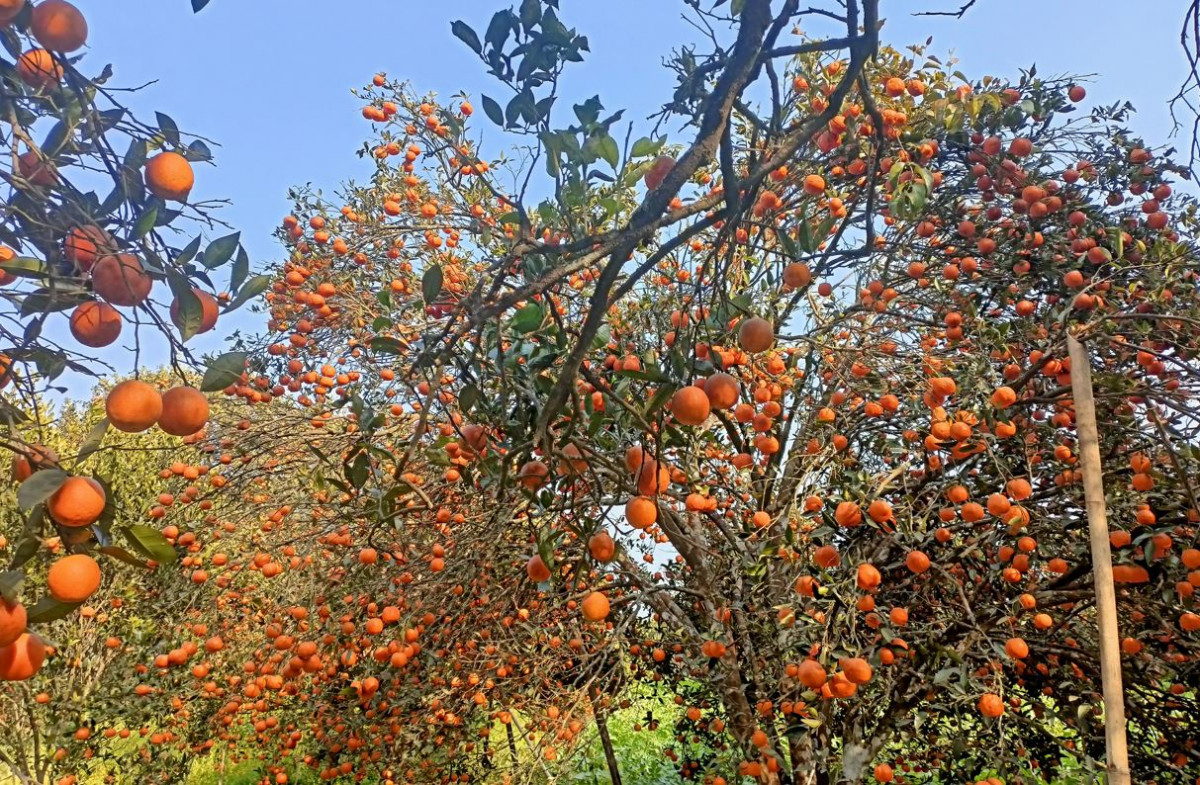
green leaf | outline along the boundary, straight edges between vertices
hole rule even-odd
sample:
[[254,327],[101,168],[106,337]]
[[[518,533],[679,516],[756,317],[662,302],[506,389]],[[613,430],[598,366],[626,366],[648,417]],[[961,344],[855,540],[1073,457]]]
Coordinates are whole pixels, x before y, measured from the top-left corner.
[[16,257],[0,264],[0,269],[10,274],[18,277],[37,278],[45,277],[48,271],[43,261],[29,257]]
[[379,336],[370,340],[369,347],[373,350],[380,353],[400,355],[405,353],[406,349],[404,345],[397,339],[385,336]]
[[425,271],[422,277],[422,290],[424,301],[428,304],[434,303],[441,293],[444,279],[442,268],[436,264],[431,264]]
[[23,571],[17,570],[8,570],[10,571],[0,572],[0,597],[11,603],[16,601],[19,595],[25,576]]
[[19,313],[21,317],[27,317],[39,313],[47,313],[67,310],[93,298],[85,290],[70,286],[65,286],[57,283],[53,288],[40,288],[26,295],[21,302]]
[[[34,536],[25,536],[19,542],[16,549],[10,566],[13,570],[19,568],[30,560],[41,549],[42,545],[41,540]],[[38,510],[44,509],[39,507]]]
[[240,307],[266,290],[270,285],[271,280],[269,276],[265,275],[259,275],[249,279],[239,291],[231,303],[226,307],[225,311],[233,311]]
[[123,548],[116,546],[109,545],[97,548],[98,551],[112,557],[129,564],[135,566],[145,569],[149,567],[146,561],[136,556]]
[[486,95],[481,95],[481,101],[483,109],[488,118],[496,124],[500,126],[504,126],[504,119],[503,112],[498,102]]
[[201,237],[197,236],[184,247],[176,256],[174,260],[175,264],[182,267],[195,258],[199,251],[201,243]]
[[48,468],[36,471],[20,485],[17,495],[18,506],[23,510],[29,510],[46,501],[62,484],[69,476],[63,469]]
[[108,418],[104,417],[94,427],[81,447],[76,459],[75,464],[76,468],[92,454],[99,449],[108,430],[110,424]]
[[475,385],[467,384],[460,390],[458,398],[459,406],[463,413],[467,413],[473,408],[479,397],[479,390]]
[[133,236],[139,239],[147,235],[155,226],[158,216],[158,206],[151,206],[140,215],[135,224],[133,230]]
[[645,409],[644,416],[649,418],[668,401],[677,389],[674,384],[663,384],[657,389],[655,393],[648,402]]
[[209,269],[214,269],[226,263],[232,257],[240,242],[240,231],[217,239],[210,243],[204,253],[203,264]]
[[174,296],[177,307],[172,315],[172,320],[179,329],[182,341],[186,342],[199,332],[203,322],[203,305],[186,278],[172,271],[168,276],[168,284]]
[[465,43],[474,51],[478,54],[482,52],[482,45],[478,36],[472,28],[461,20],[457,20],[452,23],[451,28],[454,35]]
[[615,170],[618,166],[620,153],[616,140],[607,134],[599,138],[598,147],[598,154],[603,159]]
[[133,524],[121,530],[129,543],[140,553],[160,564],[167,564],[172,563],[178,558],[178,554],[162,533],[152,527],[140,524]]
[[155,112],[158,126],[164,138],[171,146],[176,147],[180,145],[180,134],[178,126],[172,118],[165,114],[160,112]]
[[231,385],[239,383],[244,370],[248,353],[243,351],[236,351],[224,354],[218,357],[209,364],[202,380],[200,389],[204,392],[213,392],[223,390]]
[[637,140],[633,145],[630,152],[631,157],[646,157],[657,154],[661,149],[666,140],[666,137],[656,140],[648,137],[644,137]]
[[545,316],[543,310],[540,305],[531,303],[518,310],[511,320],[509,325],[514,329],[523,333],[530,333],[542,326]]
[[42,598],[32,607],[28,609],[28,624],[41,624],[63,619],[80,607],[84,603],[65,603],[48,596]]
[[231,273],[230,286],[230,291],[238,291],[244,283],[249,271],[249,257],[244,247],[239,247]]

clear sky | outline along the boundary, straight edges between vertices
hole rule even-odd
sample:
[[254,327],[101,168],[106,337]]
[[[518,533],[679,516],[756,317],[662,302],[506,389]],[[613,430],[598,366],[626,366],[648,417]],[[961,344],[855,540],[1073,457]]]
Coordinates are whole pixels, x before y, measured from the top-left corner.
[[[370,132],[350,91],[381,71],[446,95],[465,89],[475,100],[482,90],[501,95],[472,54],[450,34],[450,21],[461,17],[481,32],[504,0],[345,0],[337,4],[307,0],[212,0],[208,8],[193,16],[188,0],[74,0],[90,21],[90,41],[83,71],[96,74],[106,62],[115,65],[114,85],[129,86],[158,81],[129,100],[136,113],[152,120],[155,108],[170,114],[183,129],[217,140],[216,167],[200,167],[194,197],[232,199],[222,216],[240,229],[257,267],[279,256],[271,232],[288,210],[287,187],[310,182],[328,191],[369,167],[353,153]],[[1018,69],[1036,63],[1041,74],[1096,74],[1088,84],[1089,103],[1130,99],[1140,112],[1133,126],[1153,144],[1165,142],[1171,127],[1165,105],[1185,73],[1177,37],[1186,3],[1163,0],[982,0],[962,19],[911,16],[913,11],[957,7],[959,0],[887,0],[883,39],[897,48],[933,36],[932,53],[957,53],[961,68],[971,79],[987,74],[1016,77]],[[599,94],[607,109],[627,108],[626,119],[640,121],[671,95],[672,78],[660,63],[671,48],[696,39],[696,31],[682,21],[680,0],[562,0],[562,19],[589,37],[592,54],[567,73],[567,99]],[[218,350],[220,343],[203,337],[195,342],[199,350]],[[499,133],[484,119],[485,140]],[[254,329],[246,316],[228,321]]]

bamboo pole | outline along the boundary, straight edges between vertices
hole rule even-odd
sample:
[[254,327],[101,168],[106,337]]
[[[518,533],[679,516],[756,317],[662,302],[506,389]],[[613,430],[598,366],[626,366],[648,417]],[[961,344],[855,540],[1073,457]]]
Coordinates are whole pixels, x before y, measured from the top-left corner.
[[1105,721],[1108,785],[1132,785],[1131,773],[1129,768],[1115,592],[1098,435],[1089,356],[1084,345],[1068,332],[1067,341],[1070,360],[1070,373],[1079,446],[1079,460],[1084,485],[1097,608]]

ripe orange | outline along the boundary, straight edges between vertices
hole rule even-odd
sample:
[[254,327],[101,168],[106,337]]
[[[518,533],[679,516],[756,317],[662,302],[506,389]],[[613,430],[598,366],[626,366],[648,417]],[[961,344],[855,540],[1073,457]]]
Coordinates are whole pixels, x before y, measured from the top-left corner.
[[120,306],[137,306],[148,298],[151,291],[153,282],[136,256],[125,253],[105,255],[96,262],[91,272],[93,289],[95,293],[110,303]]
[[526,564],[526,571],[530,580],[535,583],[540,583],[550,579],[551,573],[540,555],[535,555],[530,558]]
[[12,479],[17,482],[24,482],[35,471],[39,469],[57,466],[59,458],[54,450],[39,444],[26,445],[21,451],[14,454],[12,461]]
[[194,388],[186,386],[180,386],[171,389],[162,395],[162,413],[158,419],[158,426],[166,433],[177,436],[189,436],[199,431],[207,424],[209,417],[209,404],[205,395]]
[[155,156],[148,161],[145,168],[145,178],[147,187],[155,196],[168,201],[186,201],[195,181],[194,173],[190,163],[181,154],[171,151],[166,151]]
[[710,403],[705,391],[693,385],[689,385],[681,388],[675,393],[670,402],[669,407],[676,420],[682,425],[689,426],[701,425],[709,416],[711,408]]
[[867,684],[873,676],[873,670],[868,662],[864,659],[855,657],[840,660],[839,664],[847,679],[857,685]]
[[1008,655],[1016,659],[1025,659],[1029,654],[1029,648],[1026,642],[1022,639],[1018,637],[1014,637],[1007,640],[1005,646],[1005,650]]
[[811,272],[807,265],[797,262],[786,266],[783,272],[784,283],[794,289],[805,287],[811,282],[812,278]]
[[612,560],[615,556],[616,544],[612,537],[605,531],[600,531],[593,535],[588,542],[588,549],[593,558],[602,563],[606,563]]
[[82,345],[93,348],[108,346],[117,340],[122,330],[122,320],[118,311],[106,302],[89,301],[79,304],[68,319],[71,335]]
[[60,524],[67,527],[80,527],[89,526],[98,520],[105,507],[106,497],[103,487],[95,480],[89,477],[72,476],[66,479],[50,498],[47,504],[48,513]]
[[1003,700],[997,695],[990,693],[985,693],[979,700],[978,705],[978,709],[983,716],[991,718],[995,718],[1004,714],[1005,710]]
[[798,680],[806,687],[810,689],[819,689],[828,681],[828,676],[825,668],[816,659],[808,659],[801,663],[798,670]]
[[72,228],[63,242],[65,257],[76,265],[79,270],[85,272],[91,270],[98,256],[110,254],[116,250],[116,245],[113,239],[105,230],[93,225]]
[[82,602],[92,595],[99,587],[101,580],[101,572],[99,566],[93,558],[85,554],[74,554],[61,558],[52,564],[47,574],[47,587],[52,596],[61,602],[68,603]]
[[27,624],[27,612],[23,605],[18,602],[11,603],[4,599],[0,599],[0,647],[8,646],[16,640],[25,632]]
[[990,399],[992,406],[998,409],[1005,409],[1014,404],[1018,398],[1017,394],[1011,387],[1003,386],[994,391]]
[[17,161],[17,170],[21,177],[33,185],[43,187],[51,187],[57,184],[58,176],[53,163],[31,150],[20,154]]
[[737,403],[739,396],[739,389],[738,384],[734,377],[726,373],[716,373],[706,379],[703,388],[709,402],[710,407],[714,409],[730,409]]
[[42,0],[34,7],[31,24],[31,31],[35,39],[47,49],[60,52],[73,52],[83,47],[87,41],[88,29],[86,19],[77,8],[65,0]]
[[59,82],[63,74],[63,68],[50,52],[44,49],[37,48],[27,51],[18,59],[17,68],[17,74],[24,83],[35,89],[42,89]]
[[753,317],[744,321],[738,329],[738,342],[742,349],[751,354],[762,352],[770,348],[773,344],[775,339],[773,327],[768,321],[759,317]]
[[911,572],[919,574],[926,572],[931,566],[931,562],[928,556],[920,550],[910,551],[906,558],[906,565]]
[[6,25],[12,22],[16,17],[23,10],[26,0],[0,0],[0,25]]
[[859,564],[856,577],[857,584],[859,588],[865,591],[870,591],[878,587],[881,582],[881,575],[877,568],[868,563]]
[[[196,332],[200,334],[210,331],[216,325],[219,313],[216,299],[211,295],[197,288],[193,288],[192,291],[201,303],[201,323]],[[182,329],[180,318],[180,306],[178,298],[172,301],[170,308],[170,318],[177,328]]]
[[35,634],[26,632],[9,645],[0,649],[0,680],[9,681],[20,681],[28,679],[38,672],[44,661],[46,654],[46,646],[40,637]]
[[583,616],[586,620],[594,622],[602,621],[609,615],[610,609],[610,603],[607,597],[603,593],[596,591],[592,591],[584,600],[581,606]]
[[826,185],[824,178],[816,174],[811,174],[805,177],[803,188],[806,193],[813,196],[821,195],[825,191]]
[[626,517],[632,527],[639,529],[645,529],[652,525],[656,522],[658,513],[657,508],[653,500],[644,496],[638,496],[630,499],[626,505]]
[[148,383],[138,380],[127,380],[116,385],[109,393],[106,399],[106,415],[113,427],[121,432],[134,433],[145,431],[157,422],[162,413],[163,406],[161,394]]
[[660,465],[655,459],[645,459],[637,477],[638,492],[643,496],[653,496],[667,490],[670,485],[670,472],[667,467]]

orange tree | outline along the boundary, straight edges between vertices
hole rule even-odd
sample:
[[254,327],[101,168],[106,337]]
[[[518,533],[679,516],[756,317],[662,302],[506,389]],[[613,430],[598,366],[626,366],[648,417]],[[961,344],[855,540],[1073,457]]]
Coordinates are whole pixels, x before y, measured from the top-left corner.
[[[61,0],[0,2],[0,38],[9,59],[0,58],[0,142],[6,154],[0,172],[8,188],[0,221],[0,381],[5,432],[0,444],[16,456],[18,521],[9,516],[4,534],[15,551],[0,579],[5,632],[0,636],[0,680],[30,679],[45,658],[45,641],[25,627],[56,619],[88,598],[101,577],[95,553],[128,546],[142,556],[173,554],[162,535],[150,528],[112,527],[122,500],[114,497],[112,479],[93,472],[86,460],[103,445],[108,431],[141,432],[157,424],[163,433],[185,437],[205,425],[207,404],[202,393],[182,384],[162,396],[156,386],[131,379],[108,401],[107,418],[76,444],[48,447],[54,427],[40,407],[45,395],[65,393],[64,381],[78,375],[99,377],[114,371],[94,350],[123,341],[138,368],[144,352],[166,350],[180,382],[186,369],[200,367],[185,343],[195,335],[213,329],[220,313],[237,307],[262,290],[267,280],[250,277],[250,262],[237,234],[228,234],[213,212],[218,203],[193,199],[194,164],[212,160],[206,141],[182,134],[172,118],[159,112],[152,126],[136,118],[120,101],[120,91],[111,86],[112,66],[87,72],[80,53],[88,38],[87,18],[72,4]],[[21,589],[27,572],[48,581],[48,593],[25,606],[29,588]],[[204,233],[223,235],[205,244]],[[57,553],[47,546],[61,541]],[[186,232],[200,232],[188,242]]]
[[[679,82],[660,119],[684,124],[686,144],[652,136],[624,143],[598,98],[579,103],[565,122],[554,104],[566,65],[585,56],[588,40],[562,23],[554,3],[529,0],[491,18],[482,36],[462,21],[451,28],[511,93],[506,100],[436,102],[378,76],[364,94],[377,172],[332,204],[304,191],[280,231],[289,253],[267,295],[270,333],[259,352],[222,359],[235,396],[292,398],[273,407],[321,435],[289,498],[262,498],[275,509],[251,566],[217,576],[253,582],[266,637],[242,643],[251,654],[221,724],[249,723],[258,742],[310,748],[303,759],[324,776],[426,781],[535,777],[572,748],[590,714],[601,732],[608,707],[634,698],[628,680],[655,687],[685,709],[671,754],[687,779],[803,783],[987,778],[1027,783],[1069,767],[1095,772],[1103,756],[1094,608],[1065,347],[1068,329],[1087,337],[1101,414],[1134,765],[1142,781],[1195,780],[1198,549],[1194,438],[1195,344],[1194,201],[1171,192],[1172,163],[1123,130],[1127,106],[1104,107],[1075,118],[1085,90],[1062,79],[966,80],[918,46],[904,54],[879,46],[877,6],[869,0],[826,12],[753,0],[693,11],[714,36],[707,53],[691,47],[670,62]],[[529,138],[528,156],[485,155],[470,133],[482,121]],[[811,16],[844,26],[833,38],[783,39]],[[519,767],[518,742],[536,747],[539,763]],[[297,606],[290,580],[312,592]]]

